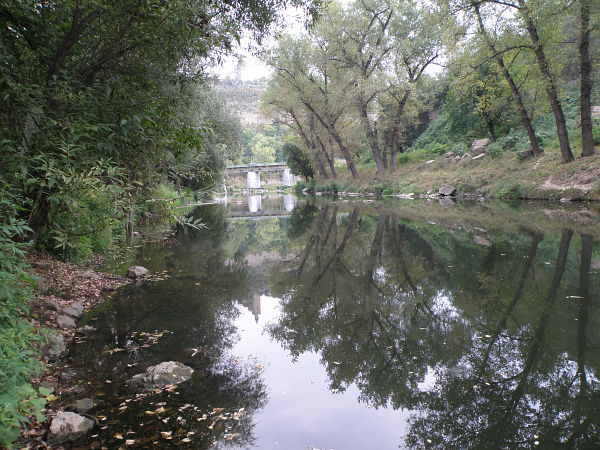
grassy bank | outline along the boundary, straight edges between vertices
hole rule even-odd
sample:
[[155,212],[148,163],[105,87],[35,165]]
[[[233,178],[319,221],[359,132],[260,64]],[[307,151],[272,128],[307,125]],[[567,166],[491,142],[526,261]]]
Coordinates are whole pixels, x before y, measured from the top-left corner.
[[488,155],[476,160],[469,157],[462,159],[428,155],[412,155],[399,165],[396,173],[377,176],[373,167],[359,167],[359,177],[353,178],[341,167],[337,179],[328,179],[316,178],[312,187],[314,191],[331,192],[348,192],[371,193],[382,195],[406,194],[413,193],[417,195],[437,192],[441,184],[450,184],[456,188],[459,194],[476,194],[491,198],[518,199],[536,199],[557,200],[564,198],[575,200],[600,200],[600,154],[585,158],[578,158],[572,163],[562,163],[558,149],[547,149],[543,156],[520,161],[512,151],[496,156]]

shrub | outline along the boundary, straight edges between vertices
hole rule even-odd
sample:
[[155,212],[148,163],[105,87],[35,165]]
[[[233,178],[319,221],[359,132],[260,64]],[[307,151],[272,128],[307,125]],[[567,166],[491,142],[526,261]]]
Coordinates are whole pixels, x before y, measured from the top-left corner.
[[503,146],[499,143],[498,142],[494,142],[489,145],[487,149],[487,153],[490,157],[495,158],[500,157],[502,154],[504,150]]
[[29,230],[23,221],[16,218],[18,200],[16,196],[10,194],[8,186],[4,184],[0,190],[0,446],[9,446],[18,437],[20,425],[29,421],[28,416],[32,414],[42,420],[41,410],[44,406],[44,400],[31,385],[28,380],[39,373],[42,364],[38,361],[40,338],[30,323],[22,319],[21,315],[27,312],[32,295],[31,278],[25,271],[27,267],[25,260],[25,244],[15,243],[16,238],[22,239]]

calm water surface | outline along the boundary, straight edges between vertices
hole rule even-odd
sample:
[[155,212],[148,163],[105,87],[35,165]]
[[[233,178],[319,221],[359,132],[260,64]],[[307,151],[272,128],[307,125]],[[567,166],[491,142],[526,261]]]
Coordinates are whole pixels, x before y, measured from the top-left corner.
[[[422,201],[384,202],[309,200],[286,196],[255,196],[198,208],[194,213],[208,228],[179,232],[172,240],[143,244],[121,267],[136,263],[151,269],[154,278],[126,288],[87,317],[97,331],[72,348],[70,365],[82,374],[83,396],[94,396],[99,404],[89,413],[100,419],[94,435],[77,444],[94,447],[317,449],[472,448],[599,448],[600,440],[600,215],[594,207],[533,204],[506,205],[440,204]],[[193,378],[172,389],[138,394],[127,387],[127,379],[153,365],[173,359],[196,369]]]

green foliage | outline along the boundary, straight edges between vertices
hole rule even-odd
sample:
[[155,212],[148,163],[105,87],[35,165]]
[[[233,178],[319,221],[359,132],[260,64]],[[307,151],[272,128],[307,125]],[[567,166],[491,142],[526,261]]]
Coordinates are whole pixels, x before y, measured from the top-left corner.
[[288,166],[293,174],[299,176],[303,176],[308,181],[309,179],[314,177],[314,169],[310,159],[306,153],[301,148],[294,144],[290,143],[286,143],[283,147],[283,152],[286,158]]
[[501,156],[504,150],[502,144],[497,142],[493,142],[488,146],[487,150],[487,154],[492,158],[497,158]]
[[15,219],[17,197],[11,194],[7,185],[3,183],[0,192],[0,445],[7,446],[18,437],[20,426],[28,421],[28,415],[32,414],[41,420],[41,410],[44,405],[44,400],[27,381],[40,372],[41,365],[38,360],[40,339],[30,323],[20,316],[28,311],[28,305],[32,298],[31,279],[26,272],[26,265],[24,261],[25,244],[16,243],[14,239],[23,237],[29,230],[24,221]]
[[516,183],[511,183],[499,186],[492,194],[497,198],[504,199],[519,199],[523,197],[524,187],[520,183],[514,182]]

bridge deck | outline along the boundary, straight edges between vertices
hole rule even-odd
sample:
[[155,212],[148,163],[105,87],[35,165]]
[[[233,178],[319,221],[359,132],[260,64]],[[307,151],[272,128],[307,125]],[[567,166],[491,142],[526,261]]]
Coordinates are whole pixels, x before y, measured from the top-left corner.
[[244,173],[252,171],[259,172],[272,172],[283,171],[290,168],[286,163],[271,163],[267,164],[252,164],[242,165],[226,166],[226,173]]

